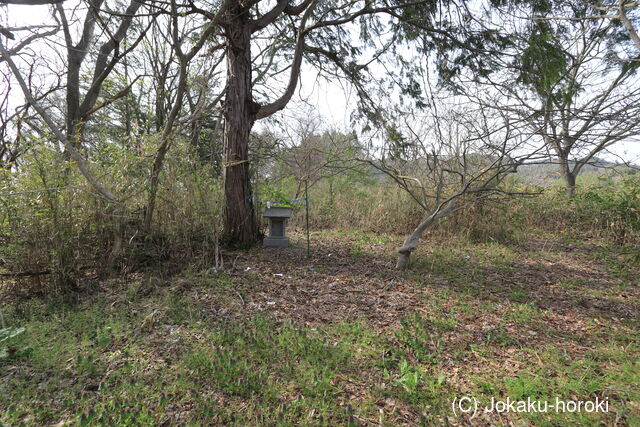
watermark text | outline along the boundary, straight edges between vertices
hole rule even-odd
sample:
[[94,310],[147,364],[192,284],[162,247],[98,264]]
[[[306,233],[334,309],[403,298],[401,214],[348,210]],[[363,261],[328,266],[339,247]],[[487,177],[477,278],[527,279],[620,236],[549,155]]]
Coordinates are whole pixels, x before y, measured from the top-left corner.
[[513,400],[508,397],[505,399],[496,399],[492,397],[489,405],[481,405],[475,397],[469,396],[462,397],[453,399],[452,404],[453,411],[456,416],[463,415],[470,415],[472,419],[480,413],[548,413],[552,412],[561,413],[575,413],[579,412],[594,413],[605,413],[609,412],[609,403],[608,398],[604,399],[597,398],[594,400],[585,401],[577,400],[564,400],[557,397],[553,401],[537,400],[529,398],[525,400]]

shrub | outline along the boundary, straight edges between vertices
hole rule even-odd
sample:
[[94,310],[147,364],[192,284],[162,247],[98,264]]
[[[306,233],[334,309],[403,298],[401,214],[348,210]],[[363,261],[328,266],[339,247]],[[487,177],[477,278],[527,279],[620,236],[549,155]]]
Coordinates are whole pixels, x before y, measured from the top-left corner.
[[141,138],[135,155],[131,149],[112,144],[106,149],[99,149],[94,172],[123,202],[121,206],[115,206],[102,199],[87,183],[75,166],[53,147],[43,144],[35,147],[22,157],[20,165],[0,177],[0,201],[4,208],[0,217],[0,272],[12,278],[8,287],[12,293],[37,294],[66,292],[77,288],[77,283],[88,271],[133,270],[153,264],[174,267],[195,262],[205,264],[214,260],[213,252],[220,219],[220,182],[211,173],[210,165],[204,164],[194,155],[186,141],[177,140],[165,163],[160,185],[153,227],[150,233],[144,233],[142,228],[148,176],[155,146],[152,138]]

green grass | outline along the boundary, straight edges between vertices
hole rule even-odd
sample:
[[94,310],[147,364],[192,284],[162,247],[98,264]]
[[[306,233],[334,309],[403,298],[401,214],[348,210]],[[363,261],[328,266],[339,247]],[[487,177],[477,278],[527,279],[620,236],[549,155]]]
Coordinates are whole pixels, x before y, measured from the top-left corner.
[[530,303],[523,304],[514,304],[512,310],[508,312],[505,316],[505,320],[514,322],[520,324],[529,324],[536,320],[542,318],[543,314],[537,307]]
[[[508,396],[514,400],[525,400],[529,397],[533,400],[554,403],[557,398],[564,401],[571,400],[583,400],[608,399],[610,403],[610,415],[619,416],[633,425],[632,420],[638,420],[636,403],[640,393],[636,384],[640,373],[640,366],[633,355],[617,350],[610,356],[619,364],[612,368],[610,364],[605,370],[600,360],[592,358],[593,354],[602,354],[603,348],[599,347],[592,353],[578,357],[572,356],[553,346],[545,346],[541,349],[529,348],[523,349],[521,359],[523,367],[515,374],[507,376],[498,374],[478,377],[474,380],[482,405],[489,405],[491,396]],[[524,417],[536,425],[592,424],[597,420],[602,418],[604,414],[591,414],[583,411],[574,413],[550,411],[546,413],[524,413]],[[628,384],[619,388],[622,383]]]
[[604,263],[608,274],[621,281],[623,286],[640,286],[640,280],[637,275],[638,265],[640,265],[640,250],[636,247],[621,247],[604,246],[589,254],[594,259]]
[[63,420],[88,424],[147,425],[161,423],[175,410],[187,411],[189,422],[202,423],[215,422],[245,425],[259,423],[302,423],[334,425],[348,422],[352,410],[340,409],[345,377],[359,379],[363,363],[380,352],[380,341],[375,332],[356,320],[316,330],[297,327],[292,324],[276,324],[264,316],[228,323],[191,315],[187,307],[197,308],[197,302],[168,292],[137,302],[150,308],[132,314],[127,307],[116,308],[97,300],[88,307],[55,310],[46,320],[33,312],[25,324],[26,332],[10,343],[20,347],[28,345],[32,350],[28,355],[0,361],[0,373],[12,366],[18,368],[0,387],[4,399],[0,407],[0,423],[7,426],[23,423],[50,424]]
[[[57,423],[62,420],[89,425],[150,425],[170,421],[180,413],[190,423],[267,424],[292,425],[296,424],[333,425],[354,423],[356,419],[377,419],[376,401],[390,399],[414,411],[424,423],[436,423],[448,414],[451,399],[464,392],[448,381],[448,369],[442,363],[449,350],[443,335],[456,332],[458,325],[451,317],[427,317],[416,314],[407,315],[399,328],[390,336],[381,335],[361,321],[351,321],[316,329],[300,327],[290,323],[278,324],[264,316],[224,324],[183,317],[166,316],[181,333],[172,333],[161,324],[147,332],[141,325],[148,313],[129,314],[126,310],[111,310],[100,304],[82,309],[60,310],[48,320],[35,319],[26,323],[27,332],[13,341],[12,345],[32,347],[30,355],[1,362],[0,369],[18,369],[11,374],[4,372],[0,389],[4,397],[0,420],[4,425]],[[509,396],[514,399],[592,398],[606,393],[626,399],[615,409],[631,419],[637,416],[631,403],[639,397],[636,385],[640,380],[640,367],[634,355],[639,351],[637,339],[623,348],[616,344],[602,344],[581,357],[571,356],[552,346],[541,348],[523,346],[500,325],[489,330],[484,341],[461,353],[467,360],[473,354],[491,360],[504,349],[518,348],[522,368],[512,376],[493,372],[470,378],[476,397],[488,403],[492,396]],[[576,413],[565,418],[552,414],[525,415],[533,424],[552,425],[568,422],[592,422],[600,418]],[[527,304],[515,305],[505,318],[523,324],[540,317],[540,312]],[[346,406],[345,399],[352,384],[359,384],[368,394]]]

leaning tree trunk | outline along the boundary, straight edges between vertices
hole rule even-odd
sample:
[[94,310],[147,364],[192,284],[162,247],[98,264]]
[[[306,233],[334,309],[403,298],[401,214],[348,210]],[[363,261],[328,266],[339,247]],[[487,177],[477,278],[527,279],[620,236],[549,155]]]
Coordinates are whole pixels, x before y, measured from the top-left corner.
[[396,269],[403,270],[409,266],[411,253],[416,250],[423,232],[436,221],[454,211],[460,194],[459,194],[449,199],[445,206],[441,205],[418,225],[414,231],[405,239],[403,245],[397,249],[398,257],[396,267]]
[[256,117],[256,105],[252,99],[251,76],[250,30],[248,24],[248,16],[240,5],[229,11],[229,20],[226,30],[228,44],[227,51],[227,83],[224,110],[225,123],[224,142],[224,187],[225,199],[224,222],[224,233],[231,244],[249,246],[256,242],[258,235],[255,214],[251,196],[248,153],[248,147],[250,132]]
[[407,236],[402,246],[397,249],[398,257],[396,267],[396,269],[403,270],[409,266],[411,253],[417,248],[418,244],[423,232],[426,227],[422,228],[418,226],[411,235]]

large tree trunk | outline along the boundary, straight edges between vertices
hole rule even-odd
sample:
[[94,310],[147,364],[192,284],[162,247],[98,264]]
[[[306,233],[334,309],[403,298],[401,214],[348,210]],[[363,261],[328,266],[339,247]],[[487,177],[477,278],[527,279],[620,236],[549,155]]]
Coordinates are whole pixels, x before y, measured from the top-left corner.
[[227,83],[224,110],[225,123],[224,142],[224,189],[225,195],[224,232],[230,244],[249,246],[257,241],[258,233],[253,203],[251,199],[251,191],[249,170],[248,147],[250,132],[256,118],[257,106],[252,99],[251,74],[251,55],[250,51],[251,33],[248,24],[248,12],[242,6],[231,7],[226,33],[228,43],[227,50]]

